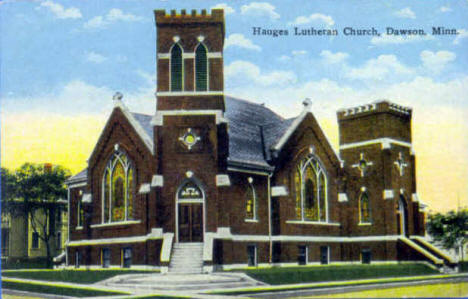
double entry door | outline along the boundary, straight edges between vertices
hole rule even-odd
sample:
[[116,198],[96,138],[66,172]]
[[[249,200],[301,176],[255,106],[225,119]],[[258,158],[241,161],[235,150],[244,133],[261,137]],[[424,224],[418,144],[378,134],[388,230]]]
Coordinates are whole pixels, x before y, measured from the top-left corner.
[[203,203],[179,203],[178,212],[179,242],[203,242]]

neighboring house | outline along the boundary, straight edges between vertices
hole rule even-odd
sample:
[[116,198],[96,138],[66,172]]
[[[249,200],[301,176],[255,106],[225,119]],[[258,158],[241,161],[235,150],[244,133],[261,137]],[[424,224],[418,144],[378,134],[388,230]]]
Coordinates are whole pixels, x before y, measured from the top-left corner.
[[337,112],[340,134],[339,153],[335,152],[310,110],[311,101],[304,101],[304,111],[296,118],[284,119],[264,106],[224,95],[223,62],[224,12],[215,8],[210,16],[206,11],[176,14],[155,10],[157,33],[157,98],[155,115],[131,113],[123,103],[121,93],[114,96],[114,108],[89,159],[87,168],[67,181],[69,192],[69,221],[70,237],[67,248],[69,265],[103,267],[156,267],[163,271],[196,272],[268,264],[291,264],[370,263],[408,261],[427,261],[441,267],[445,260],[419,239],[425,234],[424,223],[425,216],[416,192],[415,157],[411,140],[411,109],[384,100]]
[[[38,225],[35,232],[31,223],[31,217],[27,217],[19,215],[12,215],[6,211],[2,211],[2,226],[1,253],[2,263],[5,262],[8,264],[27,261],[33,259],[42,259],[47,257],[46,245],[40,237],[42,230]],[[65,250],[66,241],[68,237],[68,217],[65,203],[56,203],[61,207],[60,211],[56,214],[54,223],[53,234],[50,241],[51,247],[52,257],[57,256]],[[45,219],[45,215],[40,211],[35,211],[35,220],[42,223]]]

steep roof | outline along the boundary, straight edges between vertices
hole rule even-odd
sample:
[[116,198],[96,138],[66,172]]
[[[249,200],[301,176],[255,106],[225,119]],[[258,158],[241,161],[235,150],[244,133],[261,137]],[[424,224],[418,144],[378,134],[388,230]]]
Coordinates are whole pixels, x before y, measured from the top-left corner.
[[252,164],[264,168],[270,168],[268,161],[271,147],[284,133],[292,122],[293,119],[284,119],[269,109],[262,105],[231,97],[226,95],[225,100],[226,110],[224,115],[229,121],[228,133],[229,135],[229,162],[245,164]]
[[[273,167],[267,162],[270,158],[270,149],[275,145],[291,126],[293,122],[296,118],[285,119],[275,113],[261,104],[258,104],[229,96],[225,96],[225,104],[226,110],[224,116],[228,121],[229,151],[228,163],[236,165],[247,166],[268,170]],[[128,116],[137,122],[136,126],[139,125],[148,136],[152,143],[154,139],[153,134],[152,115],[129,112]],[[87,175],[87,168],[76,175],[67,180],[68,183],[85,180]]]

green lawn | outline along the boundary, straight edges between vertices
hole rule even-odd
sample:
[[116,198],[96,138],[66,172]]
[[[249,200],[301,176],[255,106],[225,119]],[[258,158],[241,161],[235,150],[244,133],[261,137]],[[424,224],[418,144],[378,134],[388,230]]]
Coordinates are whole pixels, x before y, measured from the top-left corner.
[[58,295],[78,297],[94,297],[101,296],[124,295],[129,293],[114,292],[104,291],[94,289],[78,288],[69,287],[61,286],[53,286],[42,284],[32,283],[14,282],[6,281],[2,280],[2,289],[8,289],[17,290],[38,293],[42,293]]
[[50,281],[55,281],[76,283],[85,284],[93,283],[107,279],[117,275],[128,274],[134,274],[143,273],[145,274],[156,273],[155,271],[133,270],[108,270],[104,269],[100,270],[46,270],[8,271],[2,271],[2,276],[5,277],[19,278],[39,280]]
[[398,265],[353,265],[331,266],[315,266],[293,267],[258,269],[250,269],[243,271],[248,275],[263,282],[274,285],[313,282],[350,280],[372,278],[411,276],[434,274],[440,273],[426,265],[422,264],[400,264]]

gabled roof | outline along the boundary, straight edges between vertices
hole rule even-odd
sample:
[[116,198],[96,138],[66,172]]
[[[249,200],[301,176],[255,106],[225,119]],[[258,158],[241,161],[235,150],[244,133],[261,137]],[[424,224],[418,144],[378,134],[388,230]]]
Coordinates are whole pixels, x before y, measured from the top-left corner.
[[[228,121],[229,151],[228,163],[234,166],[247,167],[269,171],[274,168],[268,161],[272,160],[271,151],[280,151],[283,145],[295,131],[308,112],[305,110],[296,118],[285,119],[266,107],[262,104],[258,104],[229,96],[225,96],[225,106],[226,110],[224,116]],[[154,139],[153,134],[152,115],[129,112],[127,108],[121,102],[117,102],[117,104],[141,138],[152,152]],[[75,179],[81,173],[69,179]]]
[[226,108],[225,115],[229,123],[228,129],[229,139],[229,153],[228,162],[239,164],[249,164],[270,170],[271,166],[268,162],[269,157],[269,150],[276,140],[282,136],[289,126],[292,120],[286,120],[262,105],[235,98],[229,96],[225,96],[225,104]]

